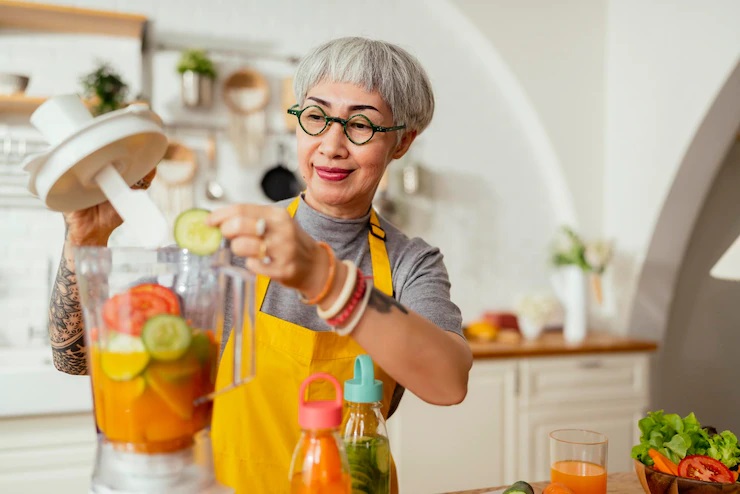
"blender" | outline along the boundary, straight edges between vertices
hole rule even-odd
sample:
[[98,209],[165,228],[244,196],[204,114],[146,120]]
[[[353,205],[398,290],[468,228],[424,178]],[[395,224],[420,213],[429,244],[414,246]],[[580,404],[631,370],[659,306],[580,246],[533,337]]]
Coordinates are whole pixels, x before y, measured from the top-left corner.
[[[215,481],[209,432],[213,397],[249,381],[254,376],[254,278],[247,270],[230,266],[230,253],[225,247],[210,255],[197,255],[185,249],[160,245],[164,236],[164,218],[144,191],[133,191],[128,187],[152,170],[165,153],[167,141],[162,130],[162,121],[143,104],[93,118],[77,96],[60,96],[45,102],[30,119],[52,145],[43,155],[32,157],[23,167],[30,173],[29,190],[41,198],[50,210],[69,211],[93,206],[107,199],[136,232],[140,245],[125,247],[78,247],[74,249],[75,266],[85,327],[88,368],[91,379],[98,444],[90,491],[95,494],[150,493],[187,494],[197,493],[222,494],[234,492]],[[225,335],[234,339],[233,382],[220,390],[215,387],[217,369]]]

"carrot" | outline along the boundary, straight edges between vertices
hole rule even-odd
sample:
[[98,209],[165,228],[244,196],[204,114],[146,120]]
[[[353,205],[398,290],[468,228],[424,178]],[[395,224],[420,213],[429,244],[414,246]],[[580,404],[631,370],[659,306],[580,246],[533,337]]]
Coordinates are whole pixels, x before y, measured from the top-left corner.
[[738,471],[731,471],[731,473],[735,482],[737,482],[739,476]]
[[545,487],[542,494],[573,494],[573,491],[562,483],[554,482]]
[[648,452],[650,457],[654,462],[655,469],[663,473],[671,475],[678,476],[678,466],[667,457],[655,449],[651,448]]

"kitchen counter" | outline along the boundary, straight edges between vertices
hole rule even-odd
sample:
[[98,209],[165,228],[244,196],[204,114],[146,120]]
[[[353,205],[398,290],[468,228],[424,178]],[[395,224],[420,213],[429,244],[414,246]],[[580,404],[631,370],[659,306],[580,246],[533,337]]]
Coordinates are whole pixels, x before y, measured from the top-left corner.
[[651,352],[657,349],[656,342],[625,337],[602,332],[589,332],[584,342],[577,344],[569,344],[564,341],[561,331],[544,332],[537,340],[530,341],[524,340],[517,342],[483,341],[470,338],[468,341],[475,359],[494,359],[551,356],[581,354],[606,353],[644,352]]
[[[644,493],[637,476],[634,472],[621,472],[608,474],[607,487],[607,494],[640,494]],[[491,493],[504,490],[507,486],[495,487],[462,491],[457,491],[453,493],[446,494],[480,494]],[[542,490],[549,484],[549,481],[532,483],[531,484],[536,494],[541,494]]]

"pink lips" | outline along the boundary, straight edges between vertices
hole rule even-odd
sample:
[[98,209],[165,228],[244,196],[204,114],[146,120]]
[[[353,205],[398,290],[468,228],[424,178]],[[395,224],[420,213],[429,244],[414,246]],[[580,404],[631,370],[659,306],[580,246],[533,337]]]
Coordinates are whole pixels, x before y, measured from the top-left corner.
[[351,174],[353,170],[349,170],[340,168],[324,167],[314,167],[317,174],[321,179],[329,181],[340,181],[345,179]]

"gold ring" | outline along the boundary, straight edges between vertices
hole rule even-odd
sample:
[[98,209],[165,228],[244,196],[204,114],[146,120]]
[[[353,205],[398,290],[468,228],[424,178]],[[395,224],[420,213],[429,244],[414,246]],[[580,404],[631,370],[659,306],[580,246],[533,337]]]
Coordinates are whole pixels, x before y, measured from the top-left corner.
[[260,242],[258,256],[262,263],[266,265],[271,263],[272,259],[267,254],[267,241],[268,240],[264,239]]
[[255,228],[255,232],[257,236],[261,238],[265,236],[267,226],[266,221],[264,218],[258,218],[256,222]]

